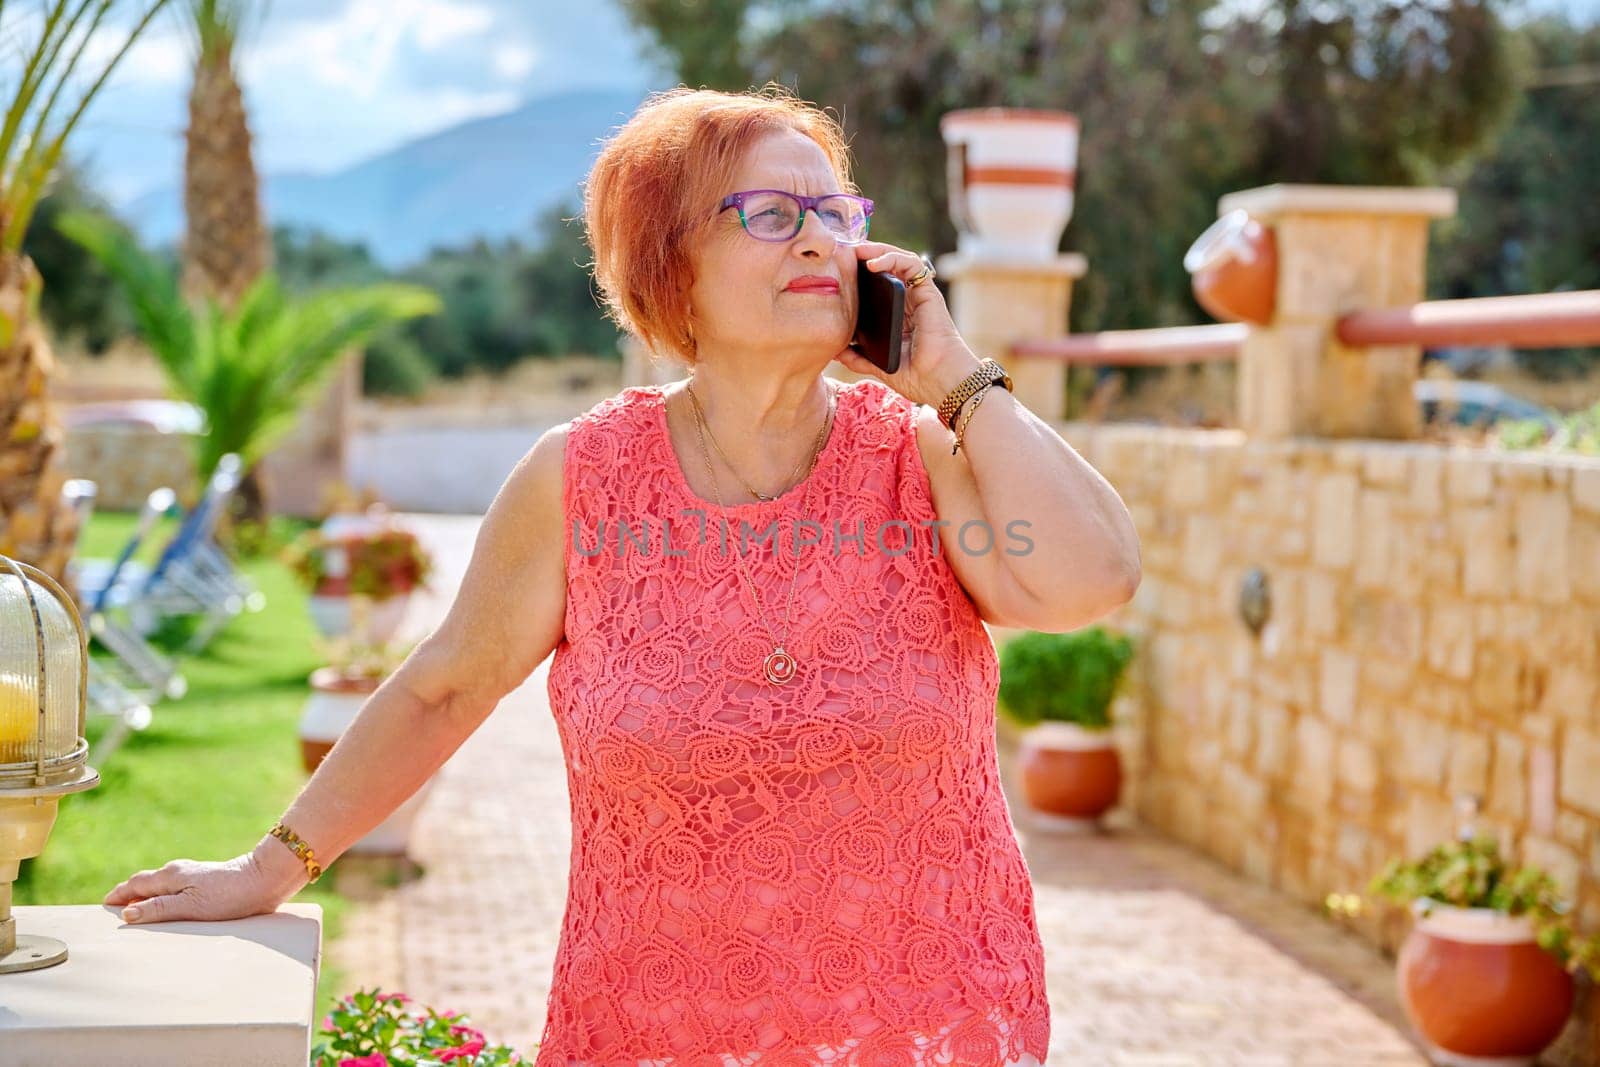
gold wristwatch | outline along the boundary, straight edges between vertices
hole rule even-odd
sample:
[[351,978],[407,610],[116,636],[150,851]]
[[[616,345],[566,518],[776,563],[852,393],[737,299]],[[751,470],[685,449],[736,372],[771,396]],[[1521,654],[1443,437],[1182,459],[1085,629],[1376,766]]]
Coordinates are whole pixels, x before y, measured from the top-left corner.
[[997,361],[985,357],[980,363],[979,367],[955,386],[939,405],[938,412],[941,421],[954,432],[956,418],[965,402],[986,385],[999,384],[1009,391],[1014,391],[1011,377]]

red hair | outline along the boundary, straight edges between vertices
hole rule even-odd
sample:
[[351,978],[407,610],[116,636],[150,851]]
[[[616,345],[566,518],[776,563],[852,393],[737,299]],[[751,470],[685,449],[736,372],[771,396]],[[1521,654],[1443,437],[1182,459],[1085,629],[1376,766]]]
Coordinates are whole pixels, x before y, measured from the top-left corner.
[[584,184],[584,215],[587,239],[594,256],[593,272],[608,317],[656,354],[667,353],[693,364],[695,353],[688,295],[694,280],[693,259],[696,244],[712,222],[725,185],[752,144],[771,132],[788,129],[808,136],[822,148],[844,192],[859,192],[851,179],[845,132],[825,110],[794,97],[784,85],[770,82],[759,90],[740,94],[681,86],[651,94],[633,115],[604,145]]

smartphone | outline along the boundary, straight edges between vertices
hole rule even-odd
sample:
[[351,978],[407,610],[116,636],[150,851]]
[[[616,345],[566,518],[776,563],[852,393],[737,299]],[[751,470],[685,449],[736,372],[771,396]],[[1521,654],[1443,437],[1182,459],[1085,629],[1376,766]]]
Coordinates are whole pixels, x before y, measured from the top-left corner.
[[851,346],[886,373],[895,374],[900,367],[902,334],[904,326],[905,284],[891,273],[870,270],[863,259],[858,261],[857,287],[858,297],[858,317]]

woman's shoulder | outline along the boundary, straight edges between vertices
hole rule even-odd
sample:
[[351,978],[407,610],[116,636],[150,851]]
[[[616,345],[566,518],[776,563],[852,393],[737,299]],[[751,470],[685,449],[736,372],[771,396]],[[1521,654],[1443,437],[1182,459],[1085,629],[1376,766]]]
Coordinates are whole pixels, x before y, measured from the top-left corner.
[[594,403],[573,417],[568,424],[570,433],[580,437],[590,436],[595,433],[622,433],[630,436],[640,431],[656,406],[662,402],[663,386],[656,384],[626,386]]

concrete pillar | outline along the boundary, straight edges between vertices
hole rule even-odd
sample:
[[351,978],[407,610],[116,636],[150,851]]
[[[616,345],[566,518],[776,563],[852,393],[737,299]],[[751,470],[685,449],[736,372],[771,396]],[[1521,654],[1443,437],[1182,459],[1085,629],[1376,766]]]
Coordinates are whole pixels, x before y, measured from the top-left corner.
[[362,351],[354,350],[341,357],[339,366],[312,405],[302,412],[294,429],[262,460],[270,510],[276,513],[305,518],[319,518],[325,513],[328,494],[346,483],[349,446],[362,393]]
[[951,314],[959,332],[980,358],[996,358],[1012,375],[1016,397],[1035,415],[1048,421],[1065,418],[1067,364],[1055,359],[1011,357],[1010,345],[1019,340],[1044,340],[1065,336],[1073,283],[1087,271],[1086,259],[1077,253],[1059,253],[1047,259],[1029,261],[958,252],[940,256],[934,263],[940,278],[949,283]]
[[1279,262],[1274,319],[1268,326],[1255,328],[1241,350],[1238,373],[1240,427],[1255,438],[1281,438],[1293,436],[1412,438],[1420,432],[1420,416],[1412,391],[1421,364],[1419,345],[1350,348],[1340,344],[1333,331],[1338,318],[1354,309],[1404,306],[1424,299],[1428,222],[1456,212],[1456,193],[1451,189],[1297,185],[1275,185],[1228,194],[1219,201],[1219,215],[1241,208],[1274,231]]
[[65,962],[42,970],[0,975],[0,1064],[13,1065],[116,1064],[120,1067],[213,1067],[221,1064],[262,1067],[305,1067],[310,1055],[315,994],[322,953],[322,908],[317,904],[285,903],[272,913],[225,921],[180,921],[133,926],[123,923],[117,908],[98,905],[17,907],[15,916],[20,931],[64,941],[68,952]]

